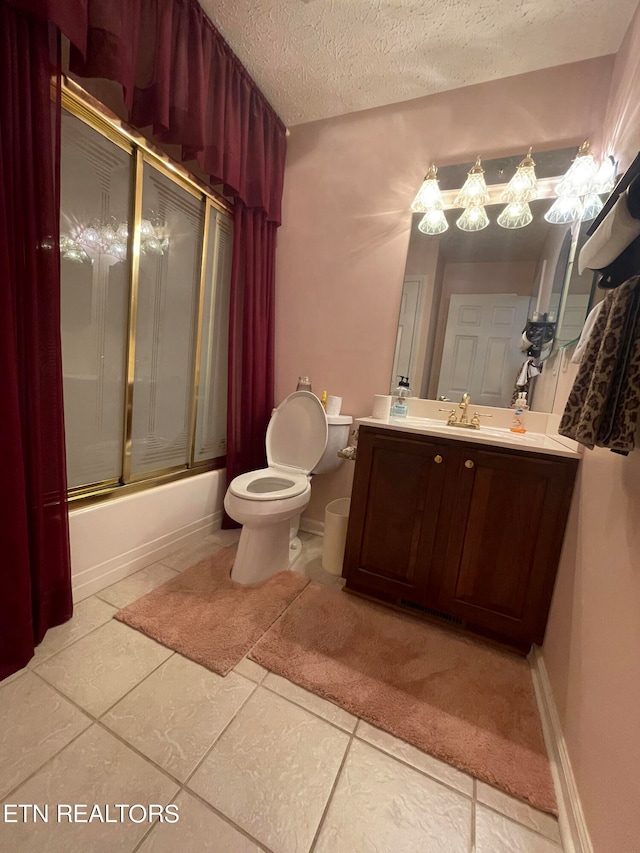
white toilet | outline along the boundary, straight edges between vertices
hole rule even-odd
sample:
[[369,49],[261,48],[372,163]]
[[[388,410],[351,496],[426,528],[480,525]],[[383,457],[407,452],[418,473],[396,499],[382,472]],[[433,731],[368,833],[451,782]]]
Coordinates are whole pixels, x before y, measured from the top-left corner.
[[292,520],[297,519],[309,503],[311,474],[330,471],[342,462],[336,452],[347,445],[352,418],[348,416],[327,416],[319,399],[309,391],[297,391],[288,396],[273,412],[266,434],[267,468],[249,472],[234,478],[225,494],[224,507],[230,517],[243,525],[231,577],[235,581],[242,584],[256,584],[289,567],[301,551],[300,540],[290,535]]

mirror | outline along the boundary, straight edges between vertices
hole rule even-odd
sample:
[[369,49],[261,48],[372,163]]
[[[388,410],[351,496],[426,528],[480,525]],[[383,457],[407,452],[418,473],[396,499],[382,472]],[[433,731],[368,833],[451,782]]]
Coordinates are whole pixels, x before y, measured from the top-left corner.
[[[463,211],[450,204],[473,164],[445,167],[438,172],[449,229],[440,236],[425,235],[417,229],[424,213],[414,213],[406,264],[391,383],[392,390],[397,384],[399,375],[409,376],[412,395],[434,399],[445,398],[457,401],[466,390],[476,405],[510,407],[519,373],[530,356],[543,370],[528,385],[529,406],[538,411],[552,411],[556,384],[558,351],[579,336],[590,305],[594,274],[589,270],[578,276],[577,254],[585,240],[589,222],[560,225],[547,223],[543,217],[555,198],[553,189],[576,155],[576,148],[534,154],[540,197],[530,203],[533,220],[526,228],[504,229],[495,222],[505,202],[486,204],[490,225],[479,232],[461,231],[454,223]],[[495,201],[522,159],[521,155],[483,162],[486,182]],[[522,335],[526,327],[529,343],[537,332],[541,342],[537,350],[528,346]]]

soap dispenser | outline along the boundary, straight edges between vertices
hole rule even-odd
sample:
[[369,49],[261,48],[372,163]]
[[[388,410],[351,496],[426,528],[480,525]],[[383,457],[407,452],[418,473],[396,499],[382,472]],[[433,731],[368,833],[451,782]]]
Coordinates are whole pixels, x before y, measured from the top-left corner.
[[525,414],[527,407],[527,397],[526,392],[520,392],[517,398],[510,431],[521,434],[526,432],[525,421]]
[[403,418],[407,416],[408,406],[407,400],[411,395],[408,377],[400,376],[399,384],[393,393],[393,398],[390,413],[391,417],[399,418]]

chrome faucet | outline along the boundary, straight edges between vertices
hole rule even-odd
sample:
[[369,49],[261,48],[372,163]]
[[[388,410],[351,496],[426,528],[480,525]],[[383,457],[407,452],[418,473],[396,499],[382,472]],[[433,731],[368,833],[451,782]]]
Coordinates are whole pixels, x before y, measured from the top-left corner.
[[448,413],[447,425],[457,427],[473,429],[480,429],[480,417],[491,417],[493,415],[475,412],[470,422],[468,418],[468,409],[470,402],[470,395],[466,391],[457,407],[461,410],[461,414],[457,416],[455,408],[449,409],[441,409],[439,410]]

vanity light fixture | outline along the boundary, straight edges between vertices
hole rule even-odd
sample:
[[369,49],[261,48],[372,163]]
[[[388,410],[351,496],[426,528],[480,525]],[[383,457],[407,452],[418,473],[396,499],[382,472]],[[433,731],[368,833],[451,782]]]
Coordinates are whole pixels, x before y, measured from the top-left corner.
[[425,213],[417,227],[422,233],[435,236],[444,233],[449,227],[443,209],[433,209]]
[[[62,258],[78,263],[93,263],[94,258],[101,254],[109,256],[117,261],[125,261],[127,256],[128,226],[126,222],[118,222],[114,216],[105,222],[93,218],[88,225],[79,228],[72,237],[64,235],[60,236],[60,249]],[[167,251],[169,244],[165,226],[158,221],[154,223],[146,219],[142,219],[140,227],[141,240],[140,245],[141,253],[161,255]]]
[[442,210],[444,205],[437,178],[437,167],[432,164],[411,206],[411,210],[415,212],[422,212],[427,213],[433,210]]
[[591,192],[586,195],[583,200],[583,211],[581,219],[585,222],[595,219],[602,209],[603,207],[603,203],[597,192]]
[[616,162],[613,156],[606,155],[599,167],[590,151],[589,141],[587,139],[580,147],[577,155],[565,175],[556,187],[557,199],[545,215],[545,220],[553,224],[567,224],[576,220],[587,221],[594,219],[604,206],[598,194],[610,192],[615,183]]
[[529,205],[527,201],[512,201],[506,206],[497,219],[498,226],[508,229],[516,229],[524,227],[530,224],[533,220],[533,216]]
[[603,159],[598,170],[595,181],[595,192],[599,194],[608,193],[614,188],[616,175],[616,162],[614,156],[610,154]]
[[512,203],[526,203],[536,198],[538,194],[538,188],[537,179],[535,171],[535,162],[532,158],[532,148],[530,148],[527,155],[519,164],[514,174],[501,196],[501,201]]
[[590,151],[590,142],[586,139],[579,149],[577,155],[564,176],[556,187],[556,194],[560,197],[579,197],[585,195],[593,190],[598,172],[598,167],[593,156]]
[[556,199],[556,200],[548,211],[544,215],[544,219],[551,224],[568,224],[574,221],[581,220],[584,212],[584,207],[581,199],[577,196],[562,196]]
[[[457,195],[454,202],[455,206],[467,208],[471,205],[477,207],[487,204],[490,199],[484,176],[484,170],[481,165],[481,157],[478,156],[475,164],[468,173],[468,176],[463,186]],[[462,229],[465,230],[480,230],[478,229]]]
[[459,229],[470,232],[479,231],[487,227],[491,223],[482,204],[470,204],[456,221],[456,224]]

